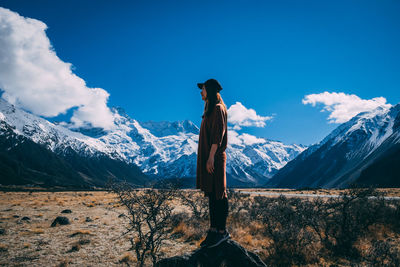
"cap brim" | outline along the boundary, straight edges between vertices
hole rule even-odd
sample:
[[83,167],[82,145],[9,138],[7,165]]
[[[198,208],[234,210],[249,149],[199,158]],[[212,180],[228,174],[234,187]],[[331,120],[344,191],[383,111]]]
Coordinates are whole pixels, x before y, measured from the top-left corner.
[[202,88],[204,84],[205,83],[197,83],[198,88],[201,89],[202,89]]

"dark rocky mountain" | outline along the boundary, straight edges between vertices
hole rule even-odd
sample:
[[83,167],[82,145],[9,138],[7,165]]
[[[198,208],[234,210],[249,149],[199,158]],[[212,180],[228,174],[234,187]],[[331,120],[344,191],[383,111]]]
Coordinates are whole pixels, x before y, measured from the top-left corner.
[[354,117],[349,121],[339,126],[321,142],[310,147],[276,173],[266,185],[270,187],[286,187],[290,188],[313,187],[333,188],[340,187],[346,187],[353,183],[364,185],[374,185],[382,187],[400,187],[400,104],[387,109],[378,108],[370,112],[363,112]]
[[2,120],[0,123],[0,185],[28,185],[46,188],[85,189],[92,189],[104,186],[108,179],[111,178],[123,180],[136,184],[143,184],[148,181],[148,177],[143,174],[137,166],[115,159],[99,153],[92,157],[89,157],[78,153],[71,148],[66,147],[62,153],[56,153],[50,150],[43,145],[38,144],[27,138],[14,132],[12,127]]

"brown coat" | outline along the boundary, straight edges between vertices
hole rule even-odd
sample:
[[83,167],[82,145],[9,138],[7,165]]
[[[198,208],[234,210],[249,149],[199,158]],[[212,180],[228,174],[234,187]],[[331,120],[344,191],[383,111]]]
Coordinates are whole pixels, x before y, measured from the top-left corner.
[[[226,155],[225,150],[227,146],[227,114],[224,109],[222,104],[218,102],[209,117],[205,116],[202,120],[200,130],[198,146],[196,180],[196,188],[200,189],[205,192],[206,195],[214,191],[216,199],[220,199],[227,196],[226,189]],[[214,171],[212,174],[208,173],[206,166],[209,156],[212,144],[219,144],[214,157]]]

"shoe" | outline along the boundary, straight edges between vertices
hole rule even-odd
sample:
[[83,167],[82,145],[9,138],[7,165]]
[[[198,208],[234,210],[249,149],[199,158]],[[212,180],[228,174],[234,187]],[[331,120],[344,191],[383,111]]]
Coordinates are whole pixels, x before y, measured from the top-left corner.
[[209,230],[205,239],[206,240],[204,240],[200,243],[200,247],[206,247],[211,240],[214,239],[214,235],[216,234],[216,231],[213,231]]
[[225,232],[224,233],[220,233],[219,231],[215,233],[214,238],[209,242],[208,243],[208,248],[212,248],[217,246],[223,242],[224,241],[230,238],[230,236],[229,232],[225,230]]

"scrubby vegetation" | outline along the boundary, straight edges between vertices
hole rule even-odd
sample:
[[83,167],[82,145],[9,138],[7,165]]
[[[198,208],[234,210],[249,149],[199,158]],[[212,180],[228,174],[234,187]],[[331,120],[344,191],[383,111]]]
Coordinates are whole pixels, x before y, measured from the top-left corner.
[[134,187],[126,182],[118,183],[110,181],[109,186],[112,191],[117,194],[119,202],[128,209],[128,214],[129,224],[124,235],[129,234],[131,245],[130,249],[135,251],[138,266],[144,266],[147,258],[151,258],[154,265],[156,263],[162,243],[168,238],[167,229],[170,224],[173,207],[170,203],[177,194],[177,189],[172,186],[167,186],[163,188],[152,188],[142,189]]
[[[265,251],[264,259],[268,262],[275,265],[303,265],[315,263],[330,262],[346,264],[370,264],[382,266],[398,266],[400,260],[398,246],[400,242],[392,242],[388,236],[399,236],[399,218],[400,205],[399,201],[387,200],[373,188],[353,188],[342,193],[339,198],[330,198],[326,200],[319,198],[312,199],[288,198],[282,196],[275,198],[255,197],[253,205],[249,210],[250,218],[261,222],[264,226],[263,236],[272,241]],[[382,246],[383,241],[386,247],[382,249],[373,247]]]
[[[230,214],[228,220],[228,227],[233,238],[247,248],[256,252],[268,265],[277,266],[303,266],[312,265],[337,266],[362,265],[385,266],[400,266],[399,238],[400,234],[400,204],[399,200],[385,199],[384,194],[372,188],[352,188],[340,193],[340,197],[332,198],[302,198],[281,196],[277,197],[253,196],[229,190],[229,196]],[[174,239],[180,242],[189,242],[199,244],[204,237],[205,232],[208,228],[208,218],[207,199],[200,192],[181,190],[178,194],[174,194],[174,205],[183,205],[187,208],[179,212],[172,212],[172,209],[167,211],[168,218],[154,216],[166,222],[162,228],[164,239]],[[165,194],[170,191],[150,190],[144,200],[147,204],[150,198],[155,201],[149,205],[160,207],[157,194]],[[138,229],[136,238],[144,238]],[[149,254],[153,256],[153,263],[156,258],[154,251]],[[148,212],[144,209],[134,212]]]
[[[133,266],[141,264],[143,258],[143,266],[150,266],[159,259],[187,253],[196,249],[205,236],[208,226],[208,201],[201,192],[194,190],[173,190],[161,188],[158,184],[157,188],[138,189],[129,187],[122,199],[117,194],[109,192],[8,192],[0,195],[0,265],[8,266],[33,265],[47,265],[52,262],[54,266],[101,266]],[[341,195],[337,198],[292,197],[293,190],[268,190],[275,194],[264,196],[244,194],[236,190],[229,190],[229,204],[230,212],[227,225],[233,240],[237,241],[245,248],[256,253],[270,266],[400,266],[400,201],[396,199],[384,199],[385,194],[400,197],[399,189],[352,188],[347,190],[297,190],[298,195],[316,193],[326,195]],[[50,226],[59,215],[68,218],[69,224]],[[287,197],[277,195],[276,192],[289,193]],[[263,192],[259,189],[246,189],[246,191]],[[133,227],[136,223],[141,229]]]

